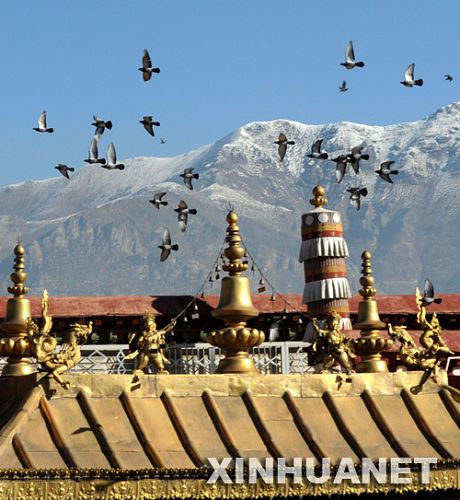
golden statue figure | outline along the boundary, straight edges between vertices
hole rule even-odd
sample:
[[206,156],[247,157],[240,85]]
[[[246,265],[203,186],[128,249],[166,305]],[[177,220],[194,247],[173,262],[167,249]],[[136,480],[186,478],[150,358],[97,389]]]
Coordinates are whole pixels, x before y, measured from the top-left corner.
[[418,288],[416,290],[416,302],[418,310],[417,317],[417,322],[421,327],[423,331],[420,338],[421,347],[417,347],[413,339],[404,326],[397,326],[387,325],[389,335],[394,340],[398,340],[401,345],[397,358],[400,361],[406,366],[424,370],[435,378],[442,360],[450,354],[454,354],[448,347],[441,335],[442,331],[437,315],[434,312],[430,323],[426,316],[426,305]]
[[164,353],[166,345],[166,334],[170,333],[176,324],[175,320],[161,330],[157,330],[157,327],[154,314],[149,312],[144,314],[143,323],[144,321],[142,333],[133,333],[130,335],[129,342],[130,353],[124,359],[131,359],[136,358],[136,371],[143,372],[151,361],[154,365],[156,373],[165,374],[169,373],[164,366],[170,364]]
[[321,329],[316,317],[312,319],[312,326],[317,333],[317,337],[309,349],[311,353],[313,364],[322,363],[323,365],[322,373],[330,371],[337,362],[348,374],[354,372],[352,365],[352,359],[356,356],[353,350],[351,340],[344,334],[340,331],[340,315],[333,311],[327,320],[327,329]]
[[31,348],[31,355],[36,358],[42,369],[51,373],[57,382],[67,389],[70,387],[70,382],[64,381],[61,375],[77,364],[81,358],[79,343],[85,343],[92,331],[92,321],[87,325],[76,323],[70,324],[71,330],[67,332],[61,345],[61,349],[57,352],[57,339],[52,335],[39,329],[33,320],[29,317],[28,326],[28,335]]
[[411,367],[415,369],[430,370],[434,368],[436,360],[435,358],[429,358],[425,357],[425,351],[422,349],[416,346],[415,342],[407,330],[406,326],[393,326],[388,322],[387,327],[388,333],[391,339],[400,343],[400,348],[396,359],[408,367]]
[[42,299],[41,303],[42,307],[42,318],[40,330],[41,334],[50,334],[52,327],[52,317],[48,313],[49,310],[48,293],[46,289],[44,289],[42,295]]
[[437,317],[436,313],[433,313],[431,321],[430,323],[426,317],[426,306],[423,300],[423,297],[417,287],[416,292],[416,301],[418,310],[417,317],[417,323],[422,327],[423,332],[420,338],[420,343],[427,351],[427,355],[437,359],[444,357],[450,354],[454,354],[448,347],[442,337],[442,328]]

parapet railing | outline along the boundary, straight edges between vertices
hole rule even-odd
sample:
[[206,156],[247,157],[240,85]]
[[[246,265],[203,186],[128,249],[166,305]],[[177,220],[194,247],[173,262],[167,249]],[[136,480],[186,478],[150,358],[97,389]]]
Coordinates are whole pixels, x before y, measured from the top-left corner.
[[[314,368],[308,365],[307,347],[311,344],[304,342],[266,342],[252,349],[252,353],[256,366],[262,374],[314,373]],[[80,362],[70,370],[70,373],[94,373],[123,374],[132,373],[135,368],[135,360],[125,360],[125,356],[130,352],[127,344],[91,344],[81,346],[81,352],[82,356]],[[171,374],[205,374],[214,373],[220,360],[223,356],[220,349],[205,343],[197,343],[193,344],[176,344],[168,348],[165,353],[171,363],[166,367]],[[0,371],[6,363],[6,358],[0,358]],[[148,367],[149,373],[154,371],[152,367]]]
[[[257,347],[253,348],[252,353],[257,367],[262,374],[280,374],[313,372],[313,368],[308,365],[308,358],[306,350],[309,344],[304,342],[266,342]],[[171,363],[166,367],[171,374],[207,374],[215,372],[222,354],[219,348],[214,347],[207,343],[197,343],[193,344],[176,344],[167,349],[166,354]],[[120,374],[131,373],[135,368],[134,360],[125,360],[125,355],[129,353],[128,344],[107,344],[105,345],[85,345],[81,346],[82,357],[78,365],[72,368],[70,372],[77,373],[105,373]],[[148,371],[154,371],[150,367]]]

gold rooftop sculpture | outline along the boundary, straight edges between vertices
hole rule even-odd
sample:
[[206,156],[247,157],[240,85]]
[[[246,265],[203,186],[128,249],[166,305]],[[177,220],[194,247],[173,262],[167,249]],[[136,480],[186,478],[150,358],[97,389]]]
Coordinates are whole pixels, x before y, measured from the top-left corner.
[[371,266],[371,253],[368,251],[364,251],[361,256],[362,260],[362,275],[360,279],[360,283],[362,287],[359,292],[363,299],[359,303],[358,315],[357,322],[353,325],[353,329],[361,330],[361,336],[353,342],[355,353],[361,357],[361,360],[356,367],[357,373],[388,372],[388,367],[386,362],[382,358],[380,353],[392,346],[392,339],[384,338],[379,332],[387,327],[380,319],[378,311],[377,303],[374,298],[376,291],[374,287],[375,279],[373,276]]
[[420,339],[421,347],[417,347],[415,342],[405,326],[397,326],[387,325],[389,335],[394,340],[400,342],[400,348],[397,356],[397,360],[401,361],[406,367],[415,369],[424,370],[428,376],[432,376],[435,380],[441,363],[447,356],[455,354],[447,345],[442,337],[442,328],[437,317],[436,313],[433,313],[431,321],[428,321],[426,314],[426,306],[423,300],[423,296],[417,287],[415,296],[418,311],[417,316],[417,322],[423,330]]
[[31,315],[30,301],[25,296],[29,290],[24,284],[27,278],[27,274],[25,271],[25,249],[19,242],[14,249],[15,258],[13,267],[14,271],[10,276],[13,285],[7,288],[8,292],[14,296],[8,299],[5,319],[0,326],[1,339],[0,340],[0,356],[8,356],[7,364],[3,369],[2,375],[13,376],[19,376],[28,375],[34,372],[35,368],[30,359],[30,353],[28,335],[28,322]]
[[150,362],[152,362],[157,373],[162,374],[169,374],[165,367],[171,363],[166,357],[164,352],[166,345],[166,334],[170,333],[176,324],[175,319],[163,329],[157,330],[155,315],[150,312],[145,312],[143,319],[143,328],[141,333],[134,333],[130,335],[129,342],[130,352],[124,359],[131,359],[135,358],[136,372],[144,372]]
[[65,388],[69,388],[70,383],[63,380],[61,375],[77,364],[81,358],[79,344],[86,342],[92,331],[92,322],[88,326],[77,323],[70,324],[70,331],[66,333],[64,340],[59,347],[56,337],[51,333],[52,327],[52,318],[48,313],[49,307],[48,292],[44,290],[42,300],[42,318],[40,327],[32,320],[30,302],[25,296],[29,290],[24,284],[27,278],[25,270],[25,249],[19,242],[14,249],[15,261],[13,268],[14,272],[9,276],[14,284],[7,289],[14,296],[8,299],[7,304],[6,316],[0,327],[0,356],[8,356],[7,363],[2,372],[2,376],[25,376],[36,372],[36,367],[31,358],[35,358],[41,369],[48,372]]
[[326,321],[327,327],[322,329],[316,317],[312,319],[312,324],[313,328],[318,335],[311,346],[312,360],[312,364],[322,363],[323,367],[320,373],[326,373],[332,370],[336,362],[349,374],[353,373],[353,360],[356,356],[353,350],[353,345],[351,341],[340,329],[340,323],[341,317],[337,312],[333,311]]
[[224,252],[228,262],[223,265],[223,270],[228,272],[229,276],[222,278],[220,300],[218,306],[212,313],[213,317],[223,320],[225,324],[225,328],[209,333],[206,338],[210,344],[222,349],[225,357],[219,363],[216,373],[258,373],[253,360],[248,353],[249,349],[262,343],[265,338],[264,332],[256,329],[246,327],[247,320],[258,316],[259,312],[252,304],[249,279],[241,274],[249,268],[247,264],[241,261],[245,251],[241,244],[241,239],[237,222],[239,216],[231,209],[226,218],[228,224],[226,241],[228,245]]

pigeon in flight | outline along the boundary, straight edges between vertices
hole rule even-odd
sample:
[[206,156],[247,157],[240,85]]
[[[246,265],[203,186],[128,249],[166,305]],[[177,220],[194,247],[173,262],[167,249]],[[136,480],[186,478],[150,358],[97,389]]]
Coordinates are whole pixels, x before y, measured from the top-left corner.
[[307,157],[315,159],[326,159],[328,158],[328,154],[324,152],[322,154],[321,151],[321,147],[323,140],[324,139],[319,139],[312,145],[311,149],[311,153],[307,155]]
[[364,62],[360,61],[356,62],[355,58],[352,40],[351,42],[350,40],[349,42],[346,49],[346,59],[345,63],[341,63],[339,64],[344,66],[348,69],[352,69],[355,67],[362,67],[365,65]]
[[113,143],[110,143],[107,150],[107,161],[105,165],[102,165],[103,168],[111,170],[116,169],[122,170],[126,167],[125,166],[124,164],[117,164],[115,147],[114,147]]
[[70,180],[69,171],[72,172],[76,169],[69,167],[64,164],[58,164],[58,166],[54,167],[56,169],[65,177]]
[[391,170],[391,165],[396,162],[392,161],[386,161],[382,163],[381,162],[379,169],[374,172],[377,173],[381,179],[389,183],[393,183],[393,181],[390,176],[390,174],[393,175],[397,175],[399,171],[397,170]]
[[160,144],[166,144],[166,141],[162,138],[160,138]]
[[177,244],[171,245],[171,240],[170,233],[168,228],[167,227],[164,231],[162,241],[162,245],[157,246],[162,250],[160,258],[160,261],[163,262],[167,259],[171,251],[172,250],[176,251],[180,248]]
[[279,136],[278,140],[273,143],[278,144],[278,152],[280,159],[282,162],[284,158],[287,150],[287,145],[293,145],[296,143],[293,141],[288,141],[284,133],[280,133]]
[[192,179],[198,179],[200,174],[196,173],[192,173],[193,169],[194,168],[185,168],[183,173],[179,175],[184,178],[183,179],[185,185],[189,190],[193,190]]
[[105,164],[106,162],[107,161],[103,158],[98,158],[98,151],[97,142],[96,138],[93,138],[90,144],[89,149],[89,158],[84,160],[86,163],[93,164]]
[[169,204],[168,203],[167,201],[162,201],[162,198],[168,193],[164,192],[158,192],[160,193],[155,193],[152,200],[149,200],[149,202],[153,204],[157,209],[160,209],[160,206],[163,205],[165,206]]
[[340,92],[344,92],[349,90],[347,86],[346,81],[343,81],[341,85],[340,87],[339,85],[339,90]]
[[152,116],[144,116],[143,118],[140,122],[144,127],[147,132],[152,136],[155,136],[153,126],[160,126],[160,122],[152,120]]
[[424,288],[424,293],[422,299],[422,303],[426,306],[427,306],[434,302],[434,303],[439,304],[442,302],[442,298],[434,298],[434,288],[432,282],[427,278],[425,279]]
[[142,61],[142,67],[137,69],[143,72],[143,79],[144,81],[148,81],[151,79],[152,73],[160,73],[160,68],[158,68],[152,67],[152,64],[150,56],[147,50],[145,49],[144,49]]
[[421,86],[423,85],[423,79],[414,80],[414,73],[415,63],[411,63],[406,70],[404,80],[405,81],[399,82],[406,87]]
[[360,209],[360,197],[363,196],[367,196],[368,192],[369,191],[365,188],[354,187],[352,188],[347,189],[347,192],[350,192],[350,201],[351,203],[356,209],[358,212]]
[[367,154],[361,154],[363,147],[358,146],[353,148],[351,153],[348,157],[348,160],[356,174],[359,174],[359,164],[360,160],[369,160],[369,155]]
[[345,174],[347,169],[347,165],[348,157],[347,155],[340,155],[336,158],[331,160],[336,163],[336,179],[339,184],[341,183]]
[[174,211],[178,213],[178,219],[180,227],[182,232],[185,232],[187,227],[188,215],[196,215],[198,210],[194,209],[189,209],[188,206],[184,200],[181,200],[178,205],[178,206]]
[[445,74],[447,75],[444,75],[446,81],[452,82],[453,81],[453,77],[449,74]]
[[96,127],[95,134],[96,141],[99,142],[101,136],[106,128],[110,130],[112,129],[112,123],[110,120],[106,121],[100,118],[95,115],[93,115],[93,121],[92,125]]
[[34,130],[41,133],[47,132],[48,133],[53,133],[55,129],[51,128],[47,128],[46,119],[46,111],[43,111],[40,115],[39,119],[38,120],[38,127],[34,127],[33,130]]

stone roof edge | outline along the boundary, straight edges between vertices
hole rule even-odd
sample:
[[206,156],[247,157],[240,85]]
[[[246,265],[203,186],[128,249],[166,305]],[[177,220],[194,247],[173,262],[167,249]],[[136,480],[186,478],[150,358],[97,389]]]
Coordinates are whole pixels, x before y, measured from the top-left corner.
[[[131,398],[160,397],[165,391],[172,397],[202,396],[203,392],[208,391],[215,397],[226,396],[241,396],[249,390],[253,396],[274,396],[281,397],[288,391],[292,397],[321,397],[327,392],[332,396],[360,396],[365,390],[372,395],[388,395],[399,394],[403,388],[413,392],[414,388],[420,389],[419,385],[424,375],[423,371],[400,371],[384,373],[325,374],[212,374],[184,375],[140,374],[135,377],[131,374],[67,374],[66,378],[70,383],[70,390],[63,389],[54,379],[44,376],[41,380],[46,392],[51,398],[62,397],[76,397],[81,391],[92,397],[118,397],[125,390]],[[447,372],[440,370],[436,383],[431,378],[427,380],[419,392],[428,393],[436,393],[448,386]]]

